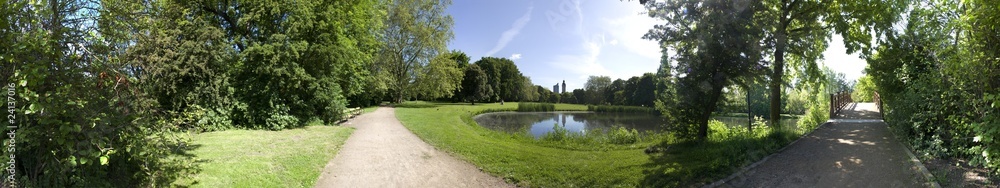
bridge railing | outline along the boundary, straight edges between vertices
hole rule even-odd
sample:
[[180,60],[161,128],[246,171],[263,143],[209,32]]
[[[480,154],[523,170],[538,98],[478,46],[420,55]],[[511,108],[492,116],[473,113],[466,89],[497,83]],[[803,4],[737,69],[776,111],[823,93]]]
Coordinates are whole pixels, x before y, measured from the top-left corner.
[[831,120],[833,118],[842,110],[849,104],[853,102],[853,101],[851,97],[851,93],[847,91],[842,91],[832,94],[830,94],[830,108],[829,112]]

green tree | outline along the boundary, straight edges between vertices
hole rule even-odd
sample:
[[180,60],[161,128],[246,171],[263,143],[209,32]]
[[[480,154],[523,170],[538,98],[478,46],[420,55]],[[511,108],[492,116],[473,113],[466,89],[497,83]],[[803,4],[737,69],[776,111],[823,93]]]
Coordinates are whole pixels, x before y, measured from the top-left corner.
[[865,75],[858,79],[858,81],[853,90],[852,96],[853,100],[860,102],[872,102],[875,90],[875,86],[870,75]]
[[625,81],[621,79],[617,79],[612,81],[610,85],[606,88],[604,92],[605,96],[603,96],[606,102],[612,105],[624,105],[625,101],[625,92],[624,94]]
[[[626,95],[631,102],[630,105],[638,106],[653,107],[656,97],[656,78],[655,74],[651,73],[645,73],[640,78],[639,76],[635,85],[635,90],[630,94],[626,93]],[[631,82],[632,78],[628,80]]]
[[[739,1],[735,2],[720,0],[706,1],[690,0],[648,3],[647,7],[651,16],[666,20],[666,25],[658,25],[643,38],[656,40],[677,52],[673,57],[677,65],[674,69],[678,72],[677,79],[677,86],[672,95],[678,99],[665,101],[676,101],[676,106],[659,105],[661,112],[670,115],[675,134],[685,137],[696,136],[699,140],[708,136],[708,120],[719,104],[723,88],[733,83],[735,79],[746,76],[753,76],[752,70],[761,67],[761,58],[760,51],[762,47],[757,41],[764,40],[764,32],[758,29],[756,13],[765,7],[762,3],[751,1]],[[663,61],[662,67],[670,67],[669,62]]]
[[453,60],[454,55],[449,52],[437,56],[422,70],[418,72],[417,78],[413,84],[411,94],[427,100],[431,100],[446,97],[451,97],[461,86],[463,75],[463,69],[460,68],[460,62]]
[[474,63],[479,65],[488,76],[488,81],[491,88],[494,92],[494,96],[491,97],[490,101],[498,101],[502,100],[509,101],[518,101],[522,96],[522,92],[525,79],[513,61],[506,58],[484,57]]
[[462,84],[462,93],[461,95],[464,101],[470,102],[474,105],[476,101],[481,101],[488,100],[490,96],[492,96],[493,90],[488,84],[488,75],[476,64],[471,64],[465,69],[464,73],[464,77],[461,82]]
[[445,11],[450,4],[450,0],[398,0],[389,2],[388,8],[388,15],[385,21],[386,26],[381,36],[384,46],[380,52],[381,56],[376,65],[381,72],[390,81],[389,85],[395,102],[402,102],[408,91],[412,91],[413,84],[419,74],[418,71],[425,66],[438,54],[444,52],[448,41],[455,37],[452,31],[453,19]]
[[584,103],[589,104],[602,104],[605,102],[607,89],[611,86],[612,82],[611,78],[607,76],[590,76],[586,82],[585,81],[584,89],[586,92],[585,100]]

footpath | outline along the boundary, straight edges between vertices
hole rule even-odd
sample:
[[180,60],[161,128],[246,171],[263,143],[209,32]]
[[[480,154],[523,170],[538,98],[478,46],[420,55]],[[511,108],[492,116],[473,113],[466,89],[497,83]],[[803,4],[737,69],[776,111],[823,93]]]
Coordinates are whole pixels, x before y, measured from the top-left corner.
[[876,106],[872,103],[854,103],[847,106],[838,116],[792,144],[783,150],[719,182],[718,187],[875,187],[883,188],[909,187],[931,187],[935,185],[927,180],[919,162],[914,160],[906,147],[898,142],[888,129],[887,124],[881,120]]
[[356,129],[342,147],[338,154],[326,165],[314,187],[512,187],[499,178],[491,176],[481,171],[473,165],[453,157],[436,149],[419,138],[403,126],[396,118],[393,108],[381,107],[374,112],[361,115],[342,124]]

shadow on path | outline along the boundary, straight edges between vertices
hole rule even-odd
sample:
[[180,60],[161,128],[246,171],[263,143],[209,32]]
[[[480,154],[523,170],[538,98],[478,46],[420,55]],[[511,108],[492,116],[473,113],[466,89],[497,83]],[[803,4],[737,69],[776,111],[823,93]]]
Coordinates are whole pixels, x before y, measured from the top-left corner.
[[922,183],[927,182],[918,169],[910,160],[905,148],[899,144],[889,131],[886,124],[878,120],[880,116],[873,103],[853,103],[841,112],[834,120],[821,126],[810,134],[804,136],[781,152],[773,155],[757,165],[739,174],[724,183],[720,187],[927,187]]

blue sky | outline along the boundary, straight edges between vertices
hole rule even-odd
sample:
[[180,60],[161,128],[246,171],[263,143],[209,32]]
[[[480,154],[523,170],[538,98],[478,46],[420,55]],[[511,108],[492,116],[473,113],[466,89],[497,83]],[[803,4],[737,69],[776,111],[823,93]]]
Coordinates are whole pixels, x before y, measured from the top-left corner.
[[[581,88],[589,75],[602,75],[625,79],[648,72],[655,72],[659,65],[659,49],[655,42],[640,38],[658,21],[641,13],[644,7],[635,1],[602,0],[592,1],[568,0],[551,0],[533,1],[521,0],[499,1],[463,0],[454,2],[447,11],[453,16],[455,23],[453,29],[455,36],[447,48],[460,50],[468,54],[474,62],[484,56],[505,57],[512,59],[524,75],[530,77],[534,84],[549,88],[565,79],[568,90]],[[835,36],[824,54],[828,65],[836,71],[845,73],[849,80],[859,78],[865,63],[855,55],[847,55],[839,36]]]

